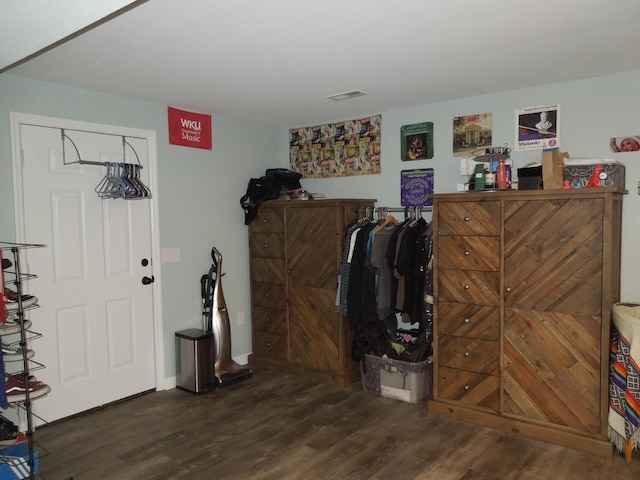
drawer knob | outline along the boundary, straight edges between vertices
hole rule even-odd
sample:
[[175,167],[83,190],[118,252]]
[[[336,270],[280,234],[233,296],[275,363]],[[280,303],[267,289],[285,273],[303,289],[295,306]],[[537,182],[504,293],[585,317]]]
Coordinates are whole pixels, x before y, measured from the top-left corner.
[[470,254],[470,252],[465,250],[464,253],[465,256],[469,256]]
[[509,287],[508,287],[505,289],[506,293],[510,293],[511,292],[511,288]]
[[469,391],[470,390],[470,386],[469,385],[465,385],[464,388],[465,391]]
[[265,268],[264,271],[265,273],[269,273],[270,269],[269,268]]
[[469,284],[465,284],[464,287],[465,291],[466,290],[470,289],[470,285]]
[[467,357],[469,357],[470,356],[470,352],[466,351],[465,353],[464,351],[464,356]]
[[266,323],[270,323],[271,321],[272,320],[268,317],[265,319]]
[[469,222],[470,221],[470,217],[466,216],[465,215],[464,220],[465,222]]
[[290,274],[293,272],[291,270],[287,270],[287,273]]
[[466,324],[470,323],[470,319],[469,318],[465,318],[464,321],[465,325]]
[[264,218],[266,219],[263,219],[263,223],[268,223],[268,219]]
[[272,345],[270,341],[267,341],[266,344],[267,347],[271,347]]
[[265,249],[269,247],[269,245],[268,244],[264,244],[264,247]]
[[265,293],[265,297],[269,297],[271,295],[268,293],[269,292]]

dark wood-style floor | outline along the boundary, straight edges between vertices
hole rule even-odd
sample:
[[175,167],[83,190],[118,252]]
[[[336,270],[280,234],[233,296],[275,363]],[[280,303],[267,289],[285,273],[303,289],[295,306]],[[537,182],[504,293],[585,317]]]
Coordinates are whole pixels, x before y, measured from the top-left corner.
[[636,480],[640,479],[640,454],[629,464],[617,455],[603,458],[430,414],[424,404],[408,404],[363,392],[359,383],[343,389],[261,369],[251,379],[198,396],[177,389],[152,393],[39,429],[34,438],[50,452],[41,458],[41,476],[49,480],[76,480],[201,479],[214,480],[237,479],[356,479],[517,480],[597,479]]

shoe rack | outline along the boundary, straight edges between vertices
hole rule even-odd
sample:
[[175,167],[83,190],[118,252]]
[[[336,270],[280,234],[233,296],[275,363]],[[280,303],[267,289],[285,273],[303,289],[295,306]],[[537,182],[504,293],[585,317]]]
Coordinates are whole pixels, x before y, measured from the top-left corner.
[[3,460],[3,450],[7,456],[20,458],[20,471],[23,476],[17,477],[35,479],[39,469],[39,455],[34,446],[34,438],[35,427],[31,402],[50,393],[50,387],[39,381],[33,376],[33,372],[45,367],[33,359],[34,353],[28,346],[31,341],[42,336],[31,329],[32,323],[26,318],[29,310],[39,307],[36,297],[24,294],[24,282],[36,277],[22,270],[21,257],[23,250],[46,247],[40,244],[23,244],[0,242],[0,252],[3,263],[1,283],[0,334],[3,345],[2,369],[4,376],[4,391],[0,397],[0,405],[3,409],[16,408],[25,412],[26,426],[23,432],[18,434],[15,445],[0,446],[0,478],[14,478],[3,476],[3,468],[9,468],[9,462]]

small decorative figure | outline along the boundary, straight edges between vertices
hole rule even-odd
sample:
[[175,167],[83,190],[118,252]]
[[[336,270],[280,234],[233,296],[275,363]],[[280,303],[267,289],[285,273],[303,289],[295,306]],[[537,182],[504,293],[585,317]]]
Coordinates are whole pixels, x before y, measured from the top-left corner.
[[601,187],[600,182],[603,174],[606,179],[606,174],[602,165],[596,165],[593,169],[591,176],[585,188],[597,188]]
[[570,189],[572,188],[570,182],[568,180],[564,180],[562,188],[565,189]]

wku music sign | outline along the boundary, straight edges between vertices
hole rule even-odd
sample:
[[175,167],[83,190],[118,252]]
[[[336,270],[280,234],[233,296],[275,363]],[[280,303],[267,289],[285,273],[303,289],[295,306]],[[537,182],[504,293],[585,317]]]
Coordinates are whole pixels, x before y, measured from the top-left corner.
[[191,112],[181,110],[168,106],[169,143],[173,145],[178,145],[212,150],[212,136],[211,115]]

